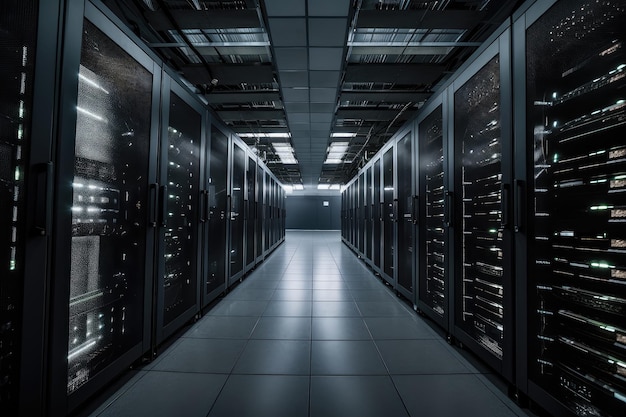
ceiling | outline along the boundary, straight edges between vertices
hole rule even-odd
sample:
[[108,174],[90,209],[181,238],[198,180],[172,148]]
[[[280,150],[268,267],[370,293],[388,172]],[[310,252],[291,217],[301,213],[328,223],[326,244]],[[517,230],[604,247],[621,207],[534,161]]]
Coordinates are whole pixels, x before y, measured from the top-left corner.
[[230,0],[104,0],[105,4],[201,94],[223,121],[253,148],[283,184],[310,189],[336,187],[346,183],[423,104],[430,96],[512,12],[519,2],[506,0]]

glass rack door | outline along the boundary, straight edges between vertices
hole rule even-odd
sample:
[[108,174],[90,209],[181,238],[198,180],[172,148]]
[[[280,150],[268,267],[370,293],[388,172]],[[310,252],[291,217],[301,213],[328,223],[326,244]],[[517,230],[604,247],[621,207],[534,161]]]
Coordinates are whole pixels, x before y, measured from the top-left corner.
[[395,203],[394,194],[395,190],[394,177],[394,148],[389,148],[383,155],[382,159],[383,165],[383,262],[383,276],[388,281],[393,282],[395,265],[394,264],[394,253],[396,249],[395,230]]
[[380,271],[381,265],[381,241],[382,219],[383,218],[381,196],[381,161],[379,157],[374,163],[373,176],[374,183],[373,188],[373,207],[374,211],[373,220],[374,224],[373,233],[373,255],[374,265],[377,270]]
[[413,212],[413,202],[412,147],[412,134],[409,132],[400,139],[397,143],[397,213],[398,217],[397,222],[397,246],[398,250],[397,259],[398,270],[397,271],[398,289],[414,303],[413,295],[414,235]]
[[246,192],[247,196],[245,204],[245,209],[247,213],[246,218],[246,253],[245,262],[246,266],[252,266],[255,262],[255,234],[256,220],[255,216],[256,210],[255,198],[256,194],[256,161],[252,158],[248,158],[248,165],[246,173]]

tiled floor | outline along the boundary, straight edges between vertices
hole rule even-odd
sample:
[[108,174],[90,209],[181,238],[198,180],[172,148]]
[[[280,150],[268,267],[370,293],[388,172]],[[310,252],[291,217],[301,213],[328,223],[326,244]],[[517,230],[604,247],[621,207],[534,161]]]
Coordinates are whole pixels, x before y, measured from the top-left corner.
[[330,417],[365,416],[523,416],[527,415],[493,385],[481,366],[475,367],[446,342],[364,266],[341,242],[339,232],[304,232],[288,231],[285,243],[226,297],[152,363],[134,374],[122,387],[92,414],[102,416],[294,416]]

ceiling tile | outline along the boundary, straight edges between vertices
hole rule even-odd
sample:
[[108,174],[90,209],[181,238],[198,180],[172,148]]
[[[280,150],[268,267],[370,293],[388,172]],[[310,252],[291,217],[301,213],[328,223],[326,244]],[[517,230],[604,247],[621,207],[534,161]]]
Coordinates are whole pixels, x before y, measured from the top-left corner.
[[331,124],[327,123],[311,123],[310,125],[312,130],[321,130],[325,128],[329,128]]
[[305,0],[264,0],[268,16],[305,16]]
[[334,102],[336,99],[337,90],[334,88],[312,88],[308,91],[310,91],[310,102],[319,102],[323,103]]
[[294,123],[289,123],[290,128],[294,131],[310,129],[310,124],[308,123],[302,123],[292,122]]
[[307,46],[307,41],[306,18],[268,18],[272,42],[273,46],[277,47],[294,46]]
[[330,130],[328,126],[327,128],[321,129],[312,130],[310,133],[311,135],[311,137],[317,137],[328,138],[330,133]]
[[285,102],[284,105],[285,110],[289,113],[294,112],[298,113],[302,113],[309,112],[309,103],[301,103]]
[[309,57],[310,63],[309,68],[312,70],[321,70],[340,71],[342,64],[343,48],[309,48]]
[[289,70],[305,70],[308,68],[307,55],[307,48],[274,48],[276,56],[276,62],[277,66],[280,71]]
[[309,102],[309,89],[289,88],[282,88],[282,92],[283,96],[285,102]]
[[308,123],[310,122],[310,118],[309,113],[291,113],[291,112],[287,114],[287,117],[290,123]]
[[351,0],[315,0],[308,2],[308,12],[309,16],[348,16]]
[[291,132],[292,137],[305,137],[309,138],[311,134],[310,128],[306,128],[308,129],[292,129]]
[[310,79],[310,83],[311,87],[334,87],[336,88],[339,82],[340,72],[338,71],[310,71],[309,75]]
[[347,19],[339,18],[314,18],[309,20],[309,45],[314,47],[319,46],[338,46],[342,47],[346,44]]
[[335,104],[334,102],[330,102],[328,103],[311,103],[310,105],[310,109],[311,113],[326,113],[324,112],[334,113],[335,108]]
[[308,71],[279,71],[280,82],[282,87],[309,87],[309,80]]
[[311,113],[310,116],[310,121],[314,123],[331,123],[333,117],[333,113]]

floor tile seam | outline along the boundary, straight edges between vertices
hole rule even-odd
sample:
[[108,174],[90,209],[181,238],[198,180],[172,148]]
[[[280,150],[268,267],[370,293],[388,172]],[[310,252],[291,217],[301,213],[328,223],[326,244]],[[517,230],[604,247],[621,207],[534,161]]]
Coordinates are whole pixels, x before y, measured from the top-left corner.
[[[518,416],[523,416],[526,414],[519,414],[517,410],[523,410],[521,406],[517,405],[514,401],[507,396],[485,377],[486,374],[480,373],[473,373],[476,377],[485,388],[495,396],[499,399],[498,400],[514,414]],[[517,409],[511,407],[508,403],[515,405]],[[504,398],[508,399],[509,401],[502,400]]]
[[187,370],[165,369],[151,369],[145,372],[157,373],[180,374],[203,375],[230,375],[233,370],[220,372],[218,371],[197,371]]
[[122,387],[116,391],[113,395],[105,400],[106,406],[96,415],[99,416],[103,415],[106,411],[108,409],[119,399],[125,394],[142,379],[147,375],[150,370],[138,370],[138,372],[143,374],[127,387],[126,388],[126,384],[131,381],[129,381]]

